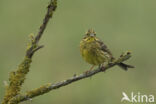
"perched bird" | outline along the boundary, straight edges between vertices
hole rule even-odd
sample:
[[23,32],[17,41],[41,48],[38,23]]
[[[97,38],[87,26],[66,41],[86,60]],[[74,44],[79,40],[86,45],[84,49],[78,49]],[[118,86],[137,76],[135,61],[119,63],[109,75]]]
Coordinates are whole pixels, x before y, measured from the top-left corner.
[[[89,29],[87,33],[86,33],[84,37],[80,43],[80,52],[84,60],[90,64],[94,66],[91,67],[91,69],[95,66],[99,65],[100,66],[104,64],[105,62],[110,63],[115,59],[112,54],[110,50],[107,47],[101,40],[96,37],[96,34],[93,29]],[[122,63],[117,64],[123,69],[126,70],[129,68],[134,68],[133,66]]]

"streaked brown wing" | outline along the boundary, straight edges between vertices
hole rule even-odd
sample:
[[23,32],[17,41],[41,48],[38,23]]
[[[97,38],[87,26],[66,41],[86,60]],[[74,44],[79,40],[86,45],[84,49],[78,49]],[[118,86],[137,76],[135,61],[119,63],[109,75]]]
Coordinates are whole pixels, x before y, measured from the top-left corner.
[[108,53],[113,60],[112,52],[111,54],[111,52],[103,42],[104,41],[102,41],[98,39],[97,40],[97,41],[100,45],[101,50]]

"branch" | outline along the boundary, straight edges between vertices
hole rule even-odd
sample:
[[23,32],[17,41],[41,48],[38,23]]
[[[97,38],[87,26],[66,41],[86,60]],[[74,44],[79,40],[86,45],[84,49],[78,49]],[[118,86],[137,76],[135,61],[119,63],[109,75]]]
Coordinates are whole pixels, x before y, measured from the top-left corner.
[[75,75],[72,77],[66,80],[52,84],[50,84],[44,85],[39,88],[32,90],[23,95],[17,95],[17,96],[12,98],[9,102],[8,104],[17,104],[17,103],[25,101],[35,97],[49,92],[50,91],[54,90],[72,83],[80,80],[83,79],[90,77],[100,72],[103,72],[103,70],[108,70],[109,69],[114,66],[117,65],[122,62],[129,59],[131,57],[131,53],[129,52],[125,52],[127,53],[122,54],[119,58],[111,63],[104,66],[104,69],[101,67],[100,69],[100,67],[94,70],[90,71],[89,71],[86,73],[81,74],[77,76]]
[[39,41],[42,36],[45,29],[50,19],[53,15],[54,11],[56,10],[57,4],[57,0],[51,0],[50,3],[47,8],[48,8],[48,9],[43,21],[43,24],[40,26],[39,31],[36,37],[35,37],[33,42],[32,43],[31,47],[27,50],[26,55],[27,57],[31,58],[33,55],[34,54],[33,51],[36,47],[37,46]]
[[52,17],[55,10],[57,6],[57,0],[51,0],[48,6],[48,9],[43,21],[42,25],[40,26],[38,34],[37,33],[36,37],[32,37],[32,41],[30,45],[27,48],[25,57],[21,64],[18,66],[17,70],[10,73],[9,81],[10,81],[9,85],[7,87],[4,98],[2,102],[2,104],[8,104],[8,101],[12,98],[20,93],[21,87],[24,82],[26,76],[29,71],[30,65],[32,61],[32,57],[36,51],[43,47],[42,44],[40,47],[38,44],[39,40],[40,40],[42,35],[43,35],[44,30],[45,30],[48,23],[51,17]]

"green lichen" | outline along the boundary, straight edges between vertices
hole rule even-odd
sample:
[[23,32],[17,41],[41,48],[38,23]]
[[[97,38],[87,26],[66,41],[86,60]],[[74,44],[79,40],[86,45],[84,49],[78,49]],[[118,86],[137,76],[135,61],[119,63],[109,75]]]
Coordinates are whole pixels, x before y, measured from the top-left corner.
[[18,67],[16,72],[14,71],[10,73],[10,77],[9,79],[10,83],[6,91],[5,97],[4,98],[4,102],[3,100],[2,104],[7,104],[8,101],[13,97],[19,94],[21,87],[21,86],[25,79],[26,74],[29,72],[29,68],[31,63],[31,59],[26,57],[25,57],[23,61]]
[[49,83],[47,84],[42,86],[31,91],[27,92],[27,94],[28,98],[32,98],[32,97],[44,94],[46,92],[50,91],[50,89],[48,89],[51,85],[51,83]]
[[9,104],[16,104],[22,101],[23,100],[28,99],[26,100],[33,98],[33,97],[41,95],[46,93],[47,92],[51,91],[50,90],[51,83],[49,83],[47,84],[42,86],[38,88],[34,89],[33,90],[26,93],[27,96],[24,96],[20,95],[11,99],[8,103]]
[[30,41],[27,45],[26,51],[27,49],[27,51],[31,49],[30,48],[34,49],[37,48],[37,44],[33,44],[35,43],[35,36],[32,32],[29,36]]
[[[32,47],[35,40],[35,36],[32,32],[29,36],[30,41],[27,45],[26,51],[27,50],[28,50]],[[34,48],[36,47],[35,45]]]

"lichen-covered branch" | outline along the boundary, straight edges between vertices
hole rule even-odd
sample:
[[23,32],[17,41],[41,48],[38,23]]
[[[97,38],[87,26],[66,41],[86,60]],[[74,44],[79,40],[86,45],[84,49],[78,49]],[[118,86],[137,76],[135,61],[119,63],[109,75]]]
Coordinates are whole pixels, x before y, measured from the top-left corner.
[[7,86],[4,98],[2,102],[2,104],[8,104],[8,101],[12,98],[19,94],[21,89],[21,87],[24,82],[26,76],[29,71],[30,65],[32,61],[32,57],[36,51],[43,47],[43,45],[38,45],[38,43],[50,19],[52,17],[55,10],[57,6],[57,0],[51,0],[48,6],[48,9],[43,21],[42,25],[40,26],[38,34],[37,33],[36,37],[31,37],[32,39],[31,43],[28,46],[26,52],[26,54],[22,63],[18,66],[17,70],[10,73],[9,81],[9,85]]
[[25,57],[22,63],[18,66],[17,71],[14,71],[10,73],[10,77],[9,80],[10,82],[6,89],[6,91],[2,104],[7,104],[8,101],[13,97],[19,94],[21,87],[21,86],[25,79],[26,74],[29,72],[29,68],[31,63],[31,59],[26,57]]
[[22,102],[30,99],[35,97],[46,93],[52,90],[57,89],[59,88],[67,85],[80,80],[83,79],[90,77],[100,72],[104,72],[102,71],[105,70],[105,71],[118,64],[124,61],[129,59],[131,57],[131,53],[129,52],[127,52],[123,54],[116,60],[115,60],[111,63],[104,66],[104,69],[101,67],[100,69],[100,67],[96,69],[91,71],[87,71],[87,73],[83,73],[79,75],[75,75],[72,77],[66,80],[64,80],[60,82],[52,84],[50,83],[42,86],[36,89],[30,91],[23,95],[20,94],[15,97],[14,97],[10,100],[8,104],[19,104],[17,103]]

